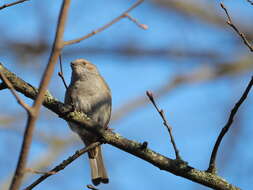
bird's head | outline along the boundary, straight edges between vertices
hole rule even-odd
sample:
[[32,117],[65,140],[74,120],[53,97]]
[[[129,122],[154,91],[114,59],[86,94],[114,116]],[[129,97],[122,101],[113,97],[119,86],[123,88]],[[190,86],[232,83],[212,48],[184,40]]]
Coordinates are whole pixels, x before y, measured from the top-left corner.
[[75,78],[81,78],[91,74],[92,75],[99,75],[99,72],[96,66],[87,60],[83,59],[77,59],[75,60],[70,63],[72,70],[72,77],[74,74]]

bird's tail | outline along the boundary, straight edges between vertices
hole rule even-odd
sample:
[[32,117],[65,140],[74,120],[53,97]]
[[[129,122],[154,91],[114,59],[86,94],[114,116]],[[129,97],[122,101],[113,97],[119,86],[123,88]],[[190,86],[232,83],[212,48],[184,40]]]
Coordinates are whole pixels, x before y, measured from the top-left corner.
[[109,179],[107,175],[106,169],[104,165],[102,154],[101,146],[97,146],[97,147],[89,151],[89,158],[91,171],[91,175],[92,181],[94,185],[99,185],[101,183],[109,183]]

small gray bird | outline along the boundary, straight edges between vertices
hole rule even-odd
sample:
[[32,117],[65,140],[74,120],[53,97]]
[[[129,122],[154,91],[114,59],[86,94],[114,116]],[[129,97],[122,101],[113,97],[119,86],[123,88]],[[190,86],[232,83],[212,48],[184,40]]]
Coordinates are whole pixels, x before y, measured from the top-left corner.
[[[95,65],[84,59],[77,59],[71,63],[72,73],[71,82],[66,92],[65,97],[65,104],[73,105],[75,110],[85,113],[91,119],[96,122],[102,127],[106,128],[109,122],[111,114],[111,93],[110,89],[99,72]],[[102,156],[101,147],[99,146],[88,152],[90,164],[92,181],[95,186],[101,183],[108,183],[109,181],[106,170],[104,165]],[[96,136],[83,128],[83,127],[70,122],[68,122],[71,129],[78,134],[87,147],[89,145],[97,140]]]

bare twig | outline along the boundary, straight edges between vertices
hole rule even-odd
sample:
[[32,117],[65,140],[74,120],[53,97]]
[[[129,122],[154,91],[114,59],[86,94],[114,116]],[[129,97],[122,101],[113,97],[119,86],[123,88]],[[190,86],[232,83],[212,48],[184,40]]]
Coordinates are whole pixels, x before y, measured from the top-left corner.
[[23,138],[23,141],[20,153],[18,162],[9,190],[18,190],[21,185],[23,177],[25,172],[26,164],[31,143],[36,121],[38,117],[41,105],[44,99],[45,94],[52,75],[54,70],[54,68],[60,53],[63,46],[63,42],[62,37],[63,39],[64,28],[67,16],[68,9],[70,5],[70,0],[64,0],[62,4],[58,20],[55,38],[48,63],[43,75],[40,85],[38,94],[28,115],[26,127]]
[[167,121],[166,117],[163,110],[158,108],[158,107],[154,99],[154,97],[152,93],[153,92],[147,91],[146,93],[152,103],[156,109],[157,111],[160,115],[163,121],[164,126],[166,127],[169,133],[171,141],[172,144],[175,152],[176,158],[176,159],[181,160],[181,158],[179,154],[179,150],[177,148],[174,138],[172,134],[172,127],[170,126],[169,125]]
[[60,72],[58,72],[58,76],[61,78],[66,89],[68,88],[68,87],[65,80],[62,66],[62,57],[60,53],[59,58],[60,68]]
[[14,96],[19,104],[28,112],[32,111],[31,110],[30,106],[25,103],[18,95],[15,90],[15,89],[11,83],[5,76],[0,69],[0,76],[3,81],[8,88],[9,88],[11,92]]
[[5,4],[1,6],[0,5],[0,10],[14,5],[22,3],[26,1],[30,1],[28,0],[20,0],[12,3],[6,4]]
[[232,20],[228,12],[223,3],[220,3],[220,5],[225,12],[226,15],[228,19],[227,23],[230,24],[232,23]]
[[139,23],[139,21],[131,16],[127,13],[124,15],[130,20],[136,24],[136,25],[145,30],[149,29],[148,28],[148,26],[144,24]]
[[77,151],[76,152],[75,154],[71,156],[67,159],[62,162],[62,163],[58,165],[48,172],[36,180],[30,185],[23,190],[30,190],[32,189],[47,178],[52,175],[62,170],[83,154],[96,147],[97,146],[98,146],[102,143],[98,142],[95,142],[84,148]]
[[145,0],[139,0],[135,3],[128,9],[119,16],[115,18],[111,21],[100,28],[97,28],[99,29],[93,31],[82,37],[77,39],[66,41],[64,42],[64,46],[69,45],[70,45],[81,42],[81,41],[86,39],[100,32],[101,32],[109,27],[119,21],[123,18],[127,16],[127,13],[134,9],[135,8]]
[[227,122],[221,131],[217,139],[214,147],[212,152],[209,164],[209,168],[206,170],[211,173],[216,173],[216,158],[218,150],[218,149],[223,138],[231,126],[233,122],[235,116],[238,110],[242,103],[246,100],[247,96],[250,91],[251,88],[253,84],[253,76],[252,76],[250,81],[240,99],[239,100],[232,109]]
[[240,36],[244,43],[249,49],[252,53],[253,51],[253,47],[248,40],[247,40],[245,35],[234,25],[230,16],[226,8],[222,2],[221,4],[220,4],[222,8],[225,12],[227,16],[228,19],[227,24],[234,29],[236,33]]

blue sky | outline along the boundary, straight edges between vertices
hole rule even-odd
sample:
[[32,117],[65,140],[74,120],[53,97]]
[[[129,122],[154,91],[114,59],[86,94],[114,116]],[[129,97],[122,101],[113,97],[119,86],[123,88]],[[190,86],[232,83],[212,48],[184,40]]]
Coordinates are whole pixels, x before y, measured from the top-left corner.
[[[71,73],[69,61],[79,58],[85,58],[96,64],[112,90],[113,98],[113,112],[136,97],[145,97],[145,90],[151,90],[155,93],[157,88],[171,81],[177,76],[199,72],[204,68],[217,63],[215,68],[228,61],[234,62],[249,57],[248,50],[236,35],[226,24],[222,27],[190,17],[180,15],[174,10],[159,6],[150,1],[146,1],[130,13],[131,15],[150,27],[146,31],[141,29],[127,19],[122,20],[103,32],[79,44],[67,47],[63,51],[63,57],[65,77],[69,83]],[[160,107],[164,109],[169,122],[173,127],[173,133],[183,159],[198,169],[203,170],[207,168],[212,148],[220,130],[225,123],[234,104],[239,98],[249,81],[252,71],[249,71],[235,75],[230,75],[211,80],[180,85],[168,92],[157,100]],[[52,44],[57,17],[61,1],[42,1],[31,0],[25,3],[5,9],[0,11],[0,29],[2,33],[0,48],[0,60],[5,66],[32,85],[37,87],[49,56],[49,49],[36,57],[15,52],[10,46],[3,46],[12,42],[19,42],[36,44],[44,40],[48,45]],[[141,160],[109,145],[103,146],[105,160],[110,178],[110,184],[98,186],[100,190],[119,189],[125,190],[134,189],[196,189],[208,189],[185,179],[160,170]],[[231,183],[244,189],[250,189],[251,183],[252,153],[248,150],[252,143],[252,109],[253,97],[251,93],[245,103],[241,108],[234,124],[222,143],[218,157],[219,174]],[[130,139],[142,142],[148,140],[150,148],[169,157],[174,158],[173,150],[169,140],[169,135],[163,125],[160,117],[151,104],[147,104],[130,113],[121,120],[114,123],[111,127],[117,132]],[[5,109],[0,112],[0,125],[13,127],[17,130],[0,129],[0,178],[0,182],[5,182],[8,177],[14,171],[21,142],[21,135],[25,125],[26,115],[24,111],[16,102],[8,90],[0,92],[0,106]],[[127,9],[134,1],[123,0],[119,1],[114,0],[100,1],[72,1],[64,39],[68,40],[79,37],[103,25]],[[59,154],[46,168],[40,169],[46,171],[54,166],[83,146],[81,142],[70,130],[65,122],[43,107],[41,116],[37,123],[35,136],[29,159],[29,165],[42,159],[50,157],[50,150],[55,150],[49,142],[43,140],[43,134],[50,138],[56,136],[63,141],[73,139]],[[34,189],[55,189],[56,185],[63,190],[74,189],[85,189],[86,185],[90,183],[90,173],[86,154],[73,163],[64,170],[46,180]],[[171,56],[164,54],[148,54],[136,56],[117,53],[119,49],[126,46],[153,51],[161,49],[200,52],[214,51],[222,55],[219,60],[213,60],[208,58]],[[253,7],[244,1],[224,1],[236,24],[253,28],[250,21]],[[57,74],[58,70],[58,65],[49,88],[56,98],[63,100],[65,89]],[[217,1],[210,4],[207,0],[202,6],[212,7],[211,14],[225,16]],[[94,53],[82,50],[100,48],[108,51]],[[24,183],[29,185],[36,177],[36,173]],[[28,103],[32,101],[22,96]],[[6,125],[9,117],[10,123]],[[191,0],[195,3],[200,2]]]

